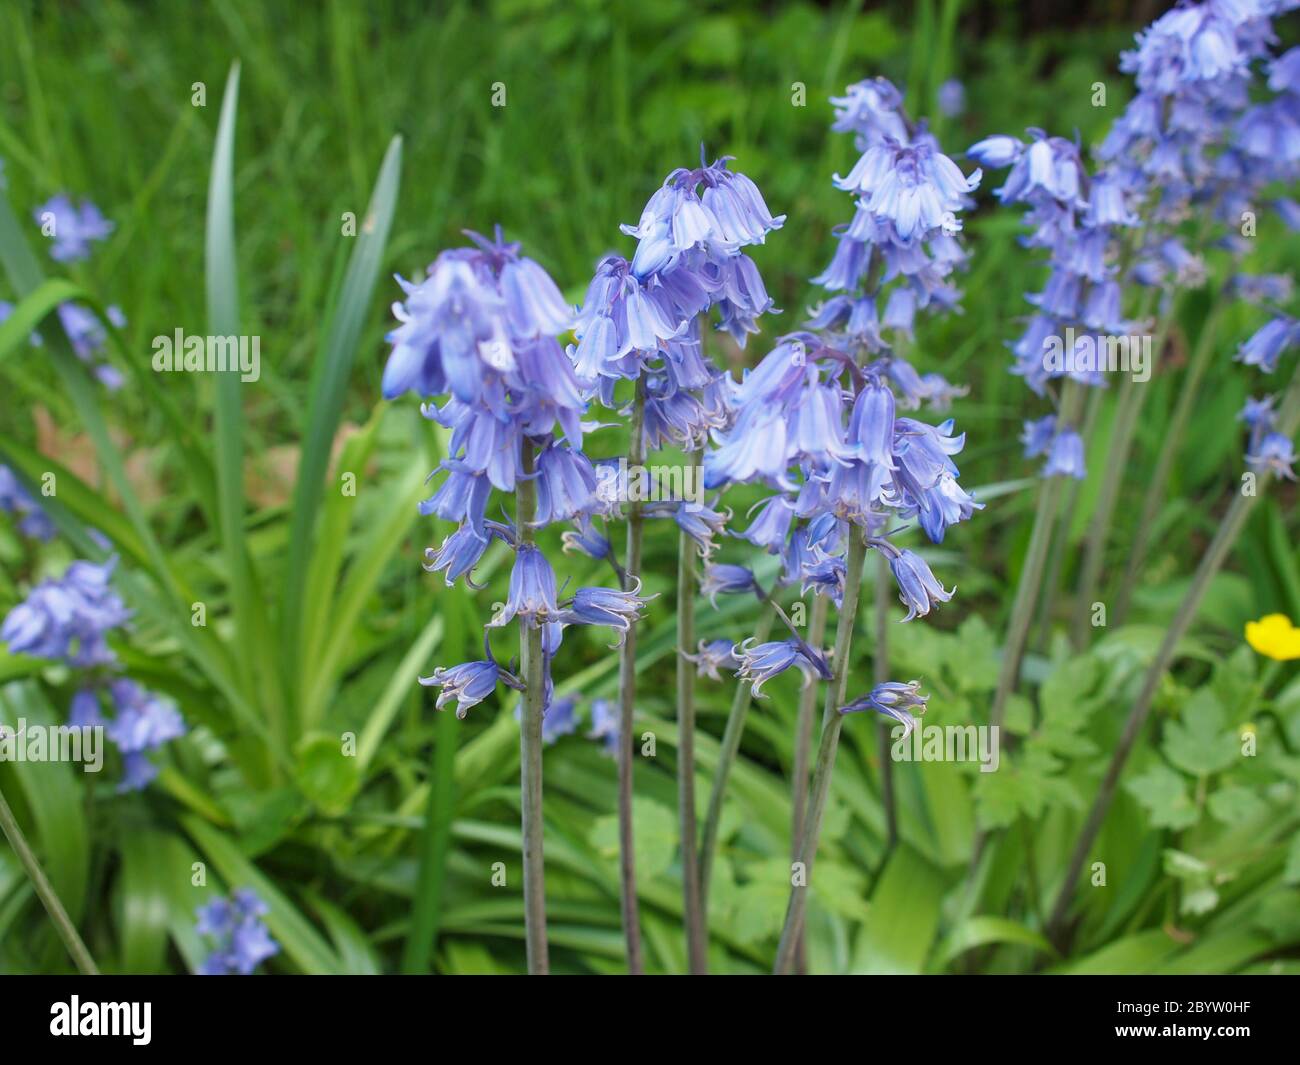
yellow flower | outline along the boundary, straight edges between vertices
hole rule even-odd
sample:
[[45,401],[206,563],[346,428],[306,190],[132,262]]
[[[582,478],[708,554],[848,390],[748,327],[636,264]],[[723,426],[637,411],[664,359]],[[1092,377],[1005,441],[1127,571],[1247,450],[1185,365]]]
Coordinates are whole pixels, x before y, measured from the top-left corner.
[[1278,661],[1288,661],[1300,659],[1300,628],[1295,627],[1289,618],[1282,614],[1270,614],[1257,621],[1248,622],[1245,626],[1245,637],[1250,646],[1259,653]]

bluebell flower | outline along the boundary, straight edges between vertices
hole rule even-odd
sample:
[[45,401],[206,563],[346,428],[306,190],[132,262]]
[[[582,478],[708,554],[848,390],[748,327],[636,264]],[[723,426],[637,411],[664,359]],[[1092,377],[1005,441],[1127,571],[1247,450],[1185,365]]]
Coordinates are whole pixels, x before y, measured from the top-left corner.
[[831,128],[836,132],[852,132],[856,135],[855,144],[860,151],[887,138],[904,144],[908,138],[907,122],[902,114],[902,95],[896,87],[886,79],[878,77],[847,86],[844,96],[829,98],[836,112]]
[[965,86],[957,79],[953,78],[947,80],[940,85],[937,91],[937,102],[939,110],[945,117],[952,118],[960,117],[964,113],[966,101]]
[[[569,695],[549,701],[543,712],[541,733],[542,741],[545,745],[552,745],[562,736],[574,733],[578,727],[577,712],[578,701],[576,697]],[[522,720],[522,702],[516,708],[514,714],[516,721]]]
[[909,611],[903,621],[909,621],[919,616],[926,616],[934,605],[949,601],[956,590],[946,591],[922,558],[909,550],[899,550],[892,547],[886,552],[891,570],[900,592],[900,600]]
[[733,643],[725,639],[716,639],[711,641],[700,640],[696,654],[683,653],[682,657],[695,664],[699,675],[719,682],[723,679],[720,673],[722,669],[733,670],[740,664],[733,652]]
[[24,535],[46,542],[53,538],[56,531],[53,522],[42,508],[23,487],[8,466],[0,465],[0,510],[13,514],[18,518],[18,529]]
[[114,229],[114,224],[106,219],[98,207],[86,199],[76,205],[66,194],[58,194],[32,212],[36,221],[44,232],[48,227],[51,243],[50,254],[54,260],[65,263],[88,259],[91,253],[91,242],[105,241]]
[[592,727],[587,734],[588,738],[603,740],[605,754],[615,756],[619,750],[620,718],[619,708],[607,699],[599,698],[591,700],[591,719]]
[[490,628],[504,625],[517,616],[527,625],[536,625],[552,620],[558,612],[555,575],[544,555],[534,544],[522,543],[518,547],[515,563],[511,573],[508,598],[502,609],[489,623]]
[[697,249],[715,259],[732,257],[744,245],[764,242],[767,234],[783,225],[785,216],[772,216],[756,186],[743,175],[727,170],[728,156],[710,165],[674,171],[648,202],[637,226],[623,225],[621,231],[639,239],[631,270],[639,278],[667,271],[686,254]]
[[889,681],[878,684],[864,696],[838,709],[841,714],[860,712],[869,710],[894,719],[904,726],[903,738],[909,736],[917,724],[911,712],[915,708],[918,713],[924,713],[929,697],[920,694],[920,680],[905,683]]
[[270,910],[251,889],[241,889],[235,893],[233,901],[218,897],[196,912],[196,932],[212,941],[213,948],[197,969],[198,975],[251,975],[260,964],[281,951],[262,919]]
[[99,701],[94,688],[82,688],[74,694],[69,708],[68,725],[75,728],[91,728],[104,725],[105,721]]
[[752,571],[746,567],[732,564],[711,564],[706,567],[700,586],[700,592],[709,598],[711,603],[716,607],[716,598],[718,594],[758,594],[760,590]]
[[1024,457],[1031,458],[1046,454],[1055,435],[1057,420],[1056,415],[1047,415],[1037,419],[1025,421],[1020,439],[1024,447]]
[[571,447],[550,444],[537,455],[537,510],[533,524],[539,527],[571,519],[592,509],[596,504],[595,496],[597,485],[595,472],[589,458]]
[[1257,366],[1266,373],[1274,373],[1282,353],[1295,344],[1300,337],[1300,328],[1294,320],[1283,315],[1272,319],[1254,333],[1239,349],[1235,359],[1245,364]]
[[109,583],[115,559],[101,565],[80,561],[73,562],[59,579],[45,581],[33,588],[26,599],[11,610],[0,629],[0,639],[7,643],[11,653],[60,660],[74,667],[87,668],[114,664],[116,660],[106,641],[107,633],[127,623],[130,613]]
[[576,529],[564,531],[561,535],[564,552],[575,551],[597,560],[610,559],[613,554],[613,548],[608,538],[597,532],[589,518],[580,517],[576,523]]
[[1294,445],[1290,438],[1279,432],[1266,432],[1246,457],[1247,464],[1257,471],[1270,471],[1279,477],[1294,481],[1295,477],[1292,467],[1296,460],[1296,454]]
[[979,185],[980,171],[968,177],[947,157],[925,142],[909,146],[897,143],[883,142],[868,148],[846,177],[835,176],[834,183],[843,190],[855,192],[860,196],[863,208],[879,219],[889,221],[903,241],[932,230],[952,227],[966,195]]
[[458,527],[456,531],[445,538],[438,549],[427,548],[425,552],[426,562],[423,569],[430,572],[445,571],[444,579],[447,586],[452,586],[457,578],[470,573],[488,547],[489,537],[478,535],[469,523]]
[[236,912],[230,900],[219,896],[213,898],[208,904],[196,910],[196,931],[200,936],[223,936],[233,928]]
[[746,530],[738,535],[758,547],[771,554],[780,554],[784,546],[794,517],[794,508],[784,496],[774,495],[754,506],[759,511]]
[[739,665],[735,675],[751,682],[753,695],[762,698],[761,688],[768,680],[792,667],[797,667],[804,675],[805,683],[810,683],[820,675],[819,666],[807,657],[806,646],[795,640],[775,641],[749,646],[756,641],[752,637],[735,646],[733,653]]
[[1079,434],[1071,428],[1064,428],[1058,432],[1052,441],[1047,461],[1043,469],[1043,476],[1061,475],[1082,479],[1086,476],[1083,442]]
[[435,686],[441,689],[435,706],[440,711],[449,701],[456,700],[456,717],[464,719],[469,708],[481,702],[495,691],[496,685],[502,677],[502,670],[495,661],[470,661],[449,668],[437,667],[431,677],[419,677],[418,682],[424,686]]
[[640,619],[642,607],[654,596],[640,596],[641,582],[638,577],[631,590],[590,587],[579,588],[561,614],[561,618],[567,623],[605,626],[619,630],[618,644],[621,645],[632,625]]
[[110,738],[124,751],[142,751],[155,750],[163,744],[184,734],[185,730],[182,718],[172,705],[127,678],[120,678],[111,682],[109,687],[115,708],[115,717],[109,729]]

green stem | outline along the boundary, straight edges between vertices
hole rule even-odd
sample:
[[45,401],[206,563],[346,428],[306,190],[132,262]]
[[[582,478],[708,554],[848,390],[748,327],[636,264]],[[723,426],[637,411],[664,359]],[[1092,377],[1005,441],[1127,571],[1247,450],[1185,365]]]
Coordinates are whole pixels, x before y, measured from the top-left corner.
[[813,866],[824,816],[843,718],[838,708],[844,705],[851,648],[866,549],[860,530],[853,528],[848,551],[844,592],[837,624],[832,677],[827,689],[821,739],[814,771],[810,802],[791,874],[802,873],[802,883],[793,883],[774,968],[776,974],[791,972],[794,963],[797,943],[802,933]]
[[[1054,602],[1059,591],[1069,544],[1070,532],[1082,493],[1083,482],[1075,478],[1068,487],[1051,543],[1045,577],[1041,587],[1037,617],[1034,626],[1036,633],[1036,645],[1040,652],[1046,649],[1050,636]],[[1103,393],[1101,389],[1090,388],[1082,432],[1085,454],[1089,453],[1091,441],[1094,435]]]
[[[798,858],[801,832],[806,811],[809,780],[809,768],[817,688],[815,684],[808,683],[801,688],[797,722],[795,751],[792,775],[792,862]],[[811,610],[808,641],[815,650],[821,651],[825,634],[830,596],[815,595]],[[796,946],[796,971],[803,974],[807,969],[805,940],[801,929]]]
[[1189,423],[1202,379],[1209,365],[1214,349],[1214,339],[1227,302],[1221,298],[1216,301],[1203,326],[1183,380],[1173,415],[1164,435],[1154,470],[1144,492],[1144,502],[1129,550],[1129,555],[1114,614],[1114,623],[1117,627],[1126,619],[1139,573],[1144,562],[1154,527],[1183,437]]
[[[542,647],[542,630],[539,625],[520,624],[520,669],[525,687],[521,700],[521,807],[527,964],[529,975],[543,975],[549,972],[545,906],[543,840],[542,721],[545,704],[545,665]],[[534,468],[534,447],[526,437],[522,449],[522,463],[525,476],[517,482],[517,524],[521,541],[531,545],[536,537],[532,525],[536,508],[536,482],[532,475]]]
[[[1094,602],[1097,596],[1105,555],[1120,489],[1127,468],[1138,422],[1149,391],[1149,382],[1129,381],[1119,401],[1098,498],[1086,538],[1085,555],[1076,603],[1072,640],[1076,649],[1081,649],[1087,644]],[[1173,306],[1163,317],[1154,337],[1151,350],[1152,370],[1160,357],[1175,313]]]
[[[621,649],[619,687],[620,713],[618,760],[618,809],[621,918],[624,932],[628,968],[631,975],[644,972],[642,953],[636,880],[633,823],[634,720],[636,695],[636,656],[638,625],[633,623],[626,635]],[[634,588],[641,572],[643,528],[642,503],[631,499],[628,508],[625,591]],[[637,381],[630,426],[629,467],[639,469],[645,462],[644,422],[646,399],[646,382],[643,374]]]
[[27,873],[37,896],[41,901],[66,949],[81,973],[85,975],[98,975],[98,969],[56,892],[45,875],[36,856],[28,843],[2,793],[0,793],[0,828]]
[[[1049,936],[1058,941],[1063,929],[1078,878],[1104,820],[1126,761],[1146,721],[1160,683],[1174,657],[1176,649],[1195,617],[1207,588],[1225,561],[1253,509],[1271,480],[1271,474],[1267,470],[1260,475],[1254,494],[1246,495],[1239,490],[1223,518],[1214,538],[1203,556],[1188,590],[1166,632],[1162,643],[1144,678],[1143,685],[1131,709],[1122,734],[1075,847],[1047,926]],[[1299,368],[1291,383],[1279,417],[1280,432],[1289,437],[1294,435],[1300,416],[1300,372]]]
[[[689,970],[692,975],[707,973],[707,939],[702,908],[698,862],[695,798],[695,666],[686,656],[695,651],[696,546],[693,538],[683,530],[679,537],[677,608],[677,647],[676,678],[678,713],[678,762],[677,767],[683,889],[683,908]],[[697,475],[702,468],[703,453],[697,449],[690,457]]]
[[[990,712],[990,726],[1001,726],[1007,699],[1018,683],[1022,657],[1043,571],[1063,478],[1058,475],[1042,479],[1030,542],[1018,584],[1007,634],[998,682]],[[1063,390],[1058,425],[1070,423],[1077,414],[1082,401],[1081,386],[1075,380],[1068,380]]]
[[[890,592],[892,580],[887,560],[883,553],[878,553],[874,593],[874,633],[873,678],[877,685],[889,680],[889,655],[888,651]],[[887,831],[887,852],[894,849],[898,836],[895,792],[889,726],[883,717],[877,724],[877,746],[880,763],[882,797]]]
[[[748,681],[742,680],[737,683],[721,744],[702,835],[700,854],[700,891],[706,936],[709,905],[709,891],[727,782],[738,752],[748,710],[752,700],[752,686]],[[765,642],[775,622],[775,603],[770,599],[760,612],[753,635],[756,643]]]

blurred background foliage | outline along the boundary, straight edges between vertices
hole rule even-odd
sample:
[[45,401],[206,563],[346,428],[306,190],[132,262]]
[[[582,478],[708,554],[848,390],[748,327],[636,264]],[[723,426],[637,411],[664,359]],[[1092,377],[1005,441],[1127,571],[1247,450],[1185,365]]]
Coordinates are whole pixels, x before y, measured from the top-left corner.
[[[0,765],[2,782],[94,954],[108,970],[189,971],[202,955],[192,913],[214,890],[253,885],[271,905],[279,971],[519,971],[522,967],[516,727],[511,697],[440,717],[414,676],[476,655],[479,627],[504,586],[503,555],[490,553],[478,575],[493,587],[475,598],[420,571],[421,551],[450,531],[413,509],[445,442],[410,404],[378,401],[394,272],[415,277],[439,250],[498,222],[579,302],[598,257],[631,244],[619,234],[670,170],[708,154],[733,154],[788,223],[753,255],[783,313],[743,352],[719,340],[713,354],[739,371],[799,320],[852,203],[829,182],[856,157],[849,137],[830,134],[828,98],[856,80],[883,74],[904,89],[911,114],[934,117],[937,87],[955,77],[967,87],[966,114],[932,121],[950,155],[985,135],[1036,126],[1096,143],[1132,91],[1116,56],[1163,6],[1155,3],[724,3],[677,0],[496,0],[490,3],[105,3],[8,3],[0,13],[0,150],[15,215],[62,191],[95,200],[118,228],[98,253],[66,274],[129,319],[109,360],[147,369],[153,336],[206,333],[205,214],[222,91],[232,59],[242,63],[232,180],[242,332],[262,337],[262,380],[242,388],[243,544],[224,543],[184,446],[210,471],[218,396],[212,380],[188,374],[157,381],[194,437],[187,442],[147,388],[95,393],[94,402],[161,553],[122,518],[123,494],[80,408],[39,350],[8,354],[0,432],[7,451],[67,469],[64,529],[102,528],[140,580],[125,591],[138,616],[122,656],[132,676],[176,699],[192,729],[150,791],[127,797],[62,765]],[[1221,348],[1128,625],[1078,657],[1044,629],[1025,665],[1040,707],[1018,696],[1007,723],[1025,742],[995,775],[948,763],[899,767],[902,845],[886,861],[874,728],[847,728],[809,931],[812,968],[829,971],[1296,971],[1300,928],[1296,837],[1300,695],[1292,667],[1252,699],[1261,667],[1240,639],[1243,621],[1277,609],[1300,619],[1293,487],[1260,507],[1230,570],[1216,581],[1097,847],[1110,869],[1108,890],[1082,893],[1072,954],[1057,956],[1039,932],[1074,832],[1140,678],[1237,474],[1247,379],[1228,360],[1260,312],[1232,307],[1220,328]],[[971,388],[953,412],[967,438],[962,480],[987,488],[988,509],[926,556],[961,595],[924,625],[897,629],[894,674],[921,676],[934,696],[926,723],[978,723],[986,713],[1033,502],[1017,436],[1034,405],[1004,351],[1042,270],[1016,242],[1019,216],[994,208],[987,178],[965,232],[972,255],[963,316],[921,326],[915,361]],[[765,969],[788,892],[789,796],[796,686],[784,677],[752,714],[725,819],[713,901],[714,971]],[[612,761],[579,733],[546,752],[547,894],[557,969],[620,972]],[[377,285],[367,301],[313,538],[290,536],[291,499],[317,366],[354,241],[340,234],[345,211],[362,218],[387,144],[402,134],[401,184]],[[637,834],[649,968],[682,971],[673,763],[671,594],[652,607],[642,653],[642,715],[660,750],[637,765]],[[246,553],[258,578],[253,612],[273,624],[296,551],[310,578],[301,641],[260,642],[279,679],[225,691],[216,681],[250,650],[250,631],[229,599],[231,559]],[[68,966],[11,854],[0,849],[0,970],[57,971]],[[0,717],[60,720],[73,688],[67,675],[0,653]],[[38,548],[0,520],[0,610],[81,552],[71,534]],[[587,698],[613,692],[615,661],[595,631],[572,630],[556,670],[560,688]],[[700,681],[702,797],[733,686]],[[647,546],[648,591],[670,592],[676,535],[652,525]],[[1137,462],[1150,463],[1175,393],[1164,373],[1140,431]],[[702,616],[701,635],[744,638],[754,626],[749,604],[727,602]],[[196,648],[185,635],[189,601],[163,594],[168,574],[209,608],[212,639]],[[1169,367],[1177,369],[1207,310],[1195,295],[1174,329]],[[1295,261],[1296,243],[1272,228],[1250,266],[1266,271]],[[1260,729],[1262,756],[1247,762],[1222,756],[1245,724]],[[1088,480],[1070,537],[1082,538],[1097,484]],[[1125,485],[1119,527],[1143,489],[1138,468]],[[971,866],[976,827],[1004,829]],[[581,558],[563,570],[579,582],[604,577]],[[336,491],[339,471],[359,471],[355,499]],[[854,648],[866,676],[871,643],[865,623]],[[339,735],[358,736],[358,758],[338,759]],[[1106,403],[1090,470],[1104,465]],[[507,887],[490,886],[495,861],[507,863]],[[250,729],[239,700],[272,731]]]

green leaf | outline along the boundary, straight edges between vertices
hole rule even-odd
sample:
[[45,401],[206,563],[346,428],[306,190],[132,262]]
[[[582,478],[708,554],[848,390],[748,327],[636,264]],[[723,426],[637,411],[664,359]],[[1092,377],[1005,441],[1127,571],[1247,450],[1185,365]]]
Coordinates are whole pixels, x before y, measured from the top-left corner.
[[1181,720],[1169,723],[1166,729],[1162,750],[1172,764],[1195,776],[1204,776],[1227,769],[1238,760],[1239,746],[1234,732],[1226,727],[1223,708],[1211,691],[1203,687],[1193,695],[1184,709]]
[[290,538],[293,549],[289,554],[283,623],[283,645],[294,650],[294,663],[302,648],[301,618],[305,578],[312,553],[310,547],[326,469],[342,410],[360,333],[368,315],[399,191],[402,147],[401,136],[394,136],[387,149],[347,270],[340,295],[313,366],[309,395],[307,426],[293,496]]
[[[215,420],[217,511],[238,641],[243,652],[235,655],[236,666],[247,692],[257,691],[255,678],[261,677],[260,702],[270,718],[272,733],[283,741],[283,696],[273,688],[280,675],[263,603],[255,593],[259,585],[248,552],[244,526],[242,382],[236,373],[219,373],[215,385],[216,405]],[[231,67],[223,97],[208,187],[205,254],[205,273],[208,327],[213,336],[236,337],[241,333],[235,237],[233,191],[234,138],[241,69],[237,60]]]
[[61,303],[77,298],[82,293],[78,286],[64,279],[50,279],[42,282],[13,308],[9,317],[0,326],[0,363],[11,353],[28,347],[31,334],[47,315]]
[[1196,823],[1199,818],[1199,812],[1187,792],[1185,779],[1167,766],[1158,763],[1143,774],[1128,781],[1125,786],[1128,790],[1148,812],[1153,827],[1186,828]]
[[1269,804],[1250,788],[1236,786],[1223,788],[1216,791],[1208,798],[1208,809],[1214,818],[1225,825],[1236,826],[1252,821],[1268,812]]
[[339,737],[318,733],[303,736],[296,748],[295,778],[300,789],[323,814],[336,816],[346,811],[360,787],[360,773],[355,755],[344,754]]
[[980,614],[972,614],[960,626],[957,633],[962,652],[960,667],[956,673],[960,689],[969,692],[992,691],[996,686],[1000,669],[1000,659],[995,636]]
[[937,950],[935,964],[940,969],[946,968],[950,962],[965,952],[974,948],[991,944],[1005,943],[1029,946],[1046,954],[1056,954],[1055,949],[1042,934],[1015,921],[1000,916],[978,915],[967,918],[950,933]]
[[921,972],[938,928],[944,881],[938,870],[905,844],[901,844],[890,858],[872,895],[870,915],[860,934],[854,954],[853,971],[857,973],[912,974]]
[[[650,878],[664,873],[672,866],[678,846],[679,833],[676,813],[670,808],[655,801],[642,799],[634,806],[633,817],[634,845],[638,874]],[[616,816],[607,816],[596,820],[588,837],[590,844],[608,859],[616,859],[618,854],[618,821]]]

